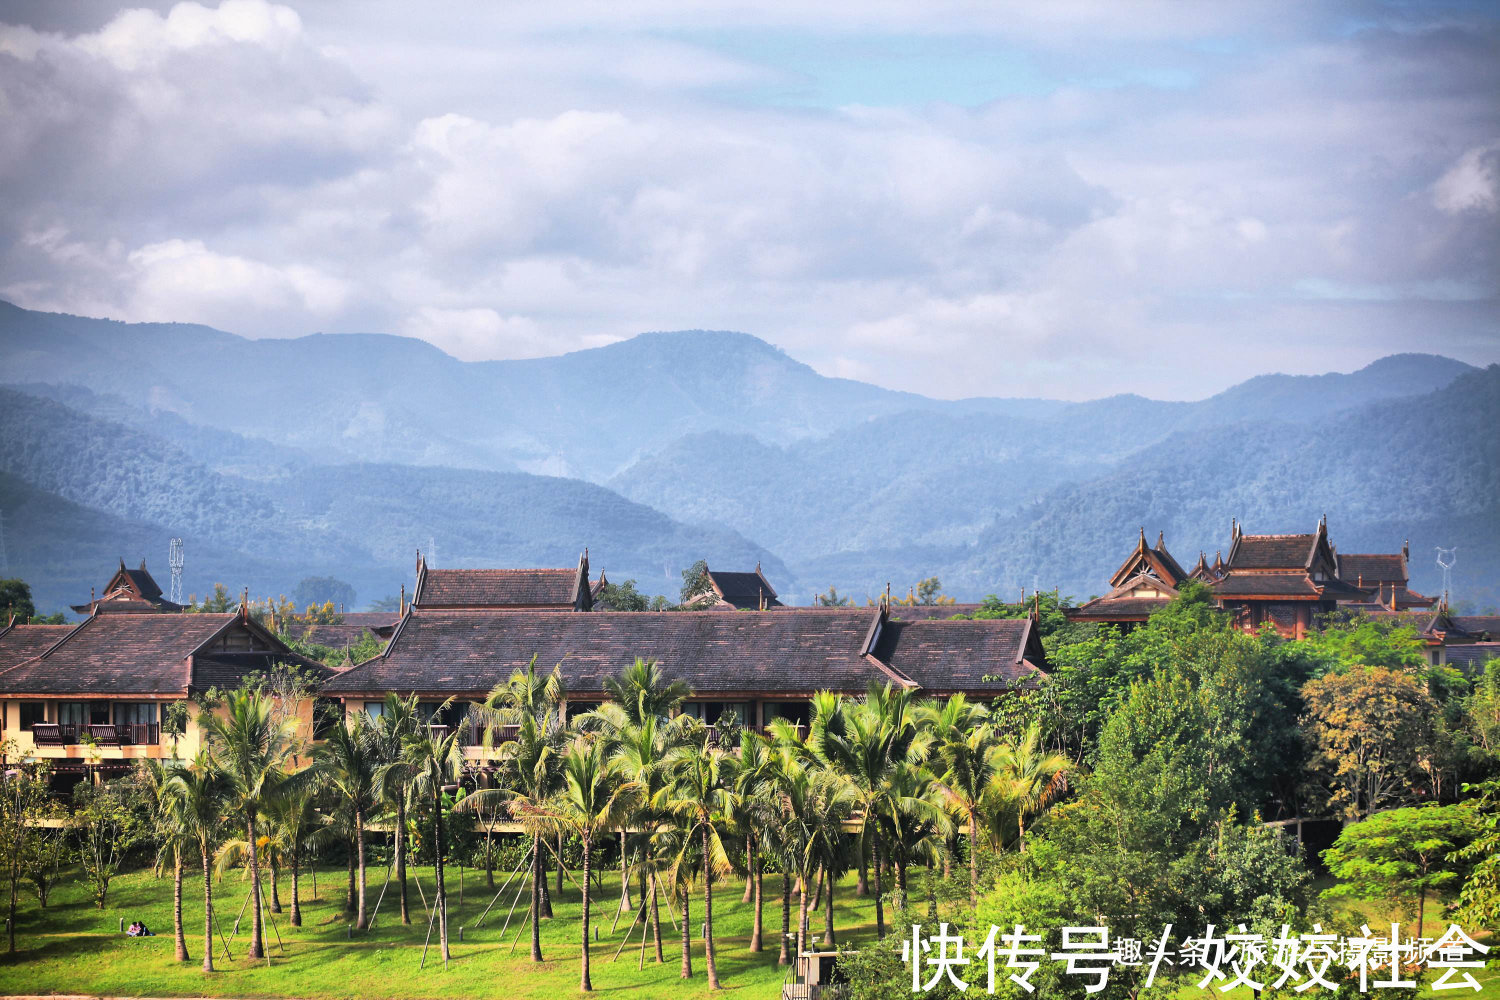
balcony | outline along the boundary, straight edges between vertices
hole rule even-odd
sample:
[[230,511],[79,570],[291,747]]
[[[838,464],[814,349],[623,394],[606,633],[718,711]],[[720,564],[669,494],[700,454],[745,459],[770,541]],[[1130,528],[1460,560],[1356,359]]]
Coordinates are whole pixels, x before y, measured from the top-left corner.
[[160,744],[160,724],[142,724],[138,725],[34,723],[31,728],[33,743],[38,747],[58,747],[79,745],[87,741],[102,746],[154,746]]

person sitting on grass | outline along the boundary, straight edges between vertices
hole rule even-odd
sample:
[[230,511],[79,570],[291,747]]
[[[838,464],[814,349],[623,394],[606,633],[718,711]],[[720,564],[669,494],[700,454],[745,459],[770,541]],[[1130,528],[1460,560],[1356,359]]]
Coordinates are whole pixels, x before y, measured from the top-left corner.
[[138,937],[145,937],[154,936],[142,921],[136,921],[131,924],[127,930],[127,936]]

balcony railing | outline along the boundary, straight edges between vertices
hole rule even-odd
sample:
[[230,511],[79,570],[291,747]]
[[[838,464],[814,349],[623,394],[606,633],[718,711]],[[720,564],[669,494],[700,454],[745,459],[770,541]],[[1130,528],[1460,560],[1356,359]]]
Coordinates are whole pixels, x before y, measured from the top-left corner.
[[[470,747],[480,747],[485,745],[485,727],[473,722],[464,722],[459,725],[461,746]],[[490,727],[491,743],[496,746],[516,740],[520,727],[517,725],[500,725]],[[444,738],[452,731],[453,727],[440,724],[430,724],[428,728],[436,740]]]
[[160,724],[84,724],[34,723],[31,728],[34,745],[39,746],[68,746],[81,744],[85,735],[95,744],[106,746],[158,745],[160,741]]

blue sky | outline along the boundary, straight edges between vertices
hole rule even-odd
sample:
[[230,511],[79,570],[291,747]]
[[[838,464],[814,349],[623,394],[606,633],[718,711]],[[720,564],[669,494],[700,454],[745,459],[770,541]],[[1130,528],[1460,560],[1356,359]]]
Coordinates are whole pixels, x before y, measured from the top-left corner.
[[940,396],[1025,395],[1083,398],[1130,390],[1164,398],[1199,398],[1259,372],[1350,370],[1392,351],[1429,350],[1484,364],[1500,358],[1500,16],[1493,4],[1228,2],[860,3],[533,2],[414,5],[396,0],[235,1],[127,6],[105,0],[58,4],[0,1],[0,188],[0,295],[24,306],[135,320],[194,320],[255,337],[372,330],[420,337],[463,359],[538,356],[610,342],[645,330],[706,328],[750,331],[825,372]]

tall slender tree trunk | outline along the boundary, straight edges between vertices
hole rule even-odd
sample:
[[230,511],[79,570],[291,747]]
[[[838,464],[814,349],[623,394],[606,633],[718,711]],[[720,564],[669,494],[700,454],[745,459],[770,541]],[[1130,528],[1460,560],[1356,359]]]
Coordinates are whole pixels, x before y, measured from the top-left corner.
[[651,877],[649,890],[650,894],[651,916],[656,962],[660,964],[664,963],[663,939],[659,912],[658,881],[654,873]]
[[798,925],[796,943],[797,955],[795,960],[799,960],[802,953],[808,950],[808,940],[810,931],[809,922],[809,888],[810,872],[803,872],[800,877],[801,884],[800,889]]
[[268,845],[267,858],[267,866],[269,870],[270,894],[270,912],[275,913],[282,913],[282,907],[280,902],[278,889],[279,877],[279,864],[276,851]]
[[1018,853],[1024,853],[1025,847],[1024,841],[1025,837],[1024,810],[1018,807],[1018,830],[1017,849]]
[[[564,873],[562,865],[563,845],[563,836],[560,831],[556,836],[556,852],[558,865],[555,877],[555,893],[560,899],[564,888]],[[549,900],[547,907],[547,916],[552,916]]]
[[531,891],[531,961],[539,963],[543,961],[540,939],[540,929],[541,907],[545,885],[545,870],[542,866],[542,847],[540,834],[535,834],[533,844]]
[[969,809],[969,838],[968,847],[970,878],[970,903],[971,909],[977,910],[977,834],[977,821],[974,808]]
[[185,938],[182,911],[182,896],[184,864],[180,848],[174,848],[174,888],[173,909],[175,948],[175,961],[188,962],[190,958]]
[[[869,847],[868,838],[862,834],[858,844],[858,872],[855,893],[856,897],[863,898],[867,896],[869,891],[867,867],[867,855]],[[868,820],[865,826],[868,830]]]
[[627,851],[627,836],[623,827],[619,832],[621,883],[621,897],[618,910],[620,914],[632,913],[634,909],[631,899],[628,874],[629,870]]
[[754,908],[750,949],[751,953],[760,953],[763,949],[763,864],[758,852],[751,856],[751,876],[753,880],[753,904]]
[[256,824],[252,808],[247,823],[252,903],[251,907],[252,913],[251,940],[247,956],[253,960],[264,959],[263,920],[261,906],[262,898],[259,865]]
[[408,901],[408,893],[406,855],[407,851],[406,836],[406,804],[403,789],[397,801],[397,825],[394,848],[396,853],[396,873],[399,886],[400,915],[402,924],[408,926],[411,922]]
[[825,869],[826,874],[827,890],[825,901],[825,937],[827,945],[836,946],[836,941],[834,927],[834,901],[835,875],[831,870]]
[[682,915],[681,932],[681,946],[682,952],[680,974],[680,978],[687,979],[692,977],[690,926],[690,903],[691,895],[685,882],[681,888]]
[[346,895],[343,912],[352,913],[356,911],[357,905],[356,864],[357,847],[352,837],[347,844],[346,872],[347,876],[346,885]]
[[781,914],[781,940],[777,965],[782,966],[790,965],[789,946],[789,940],[791,932],[790,917],[792,884],[790,874],[784,867],[782,873]]
[[741,902],[747,904],[752,901],[754,892],[754,860],[756,848],[753,831],[746,836],[746,862],[746,878],[744,890]]
[[355,809],[356,830],[356,841],[358,876],[357,895],[357,915],[356,928],[365,931],[368,927],[368,921],[366,907],[366,861],[364,827],[364,813],[362,808]]
[[213,891],[209,852],[206,842],[200,842],[201,858],[204,880],[204,945],[203,972],[214,972],[212,957],[213,949]]
[[897,856],[894,863],[900,909],[903,913],[909,909],[908,883],[907,879],[908,873],[908,865],[904,856]]
[[294,843],[291,853],[292,883],[292,895],[290,921],[291,926],[302,927],[302,917],[300,905],[300,851]]
[[438,910],[438,919],[440,927],[440,946],[442,958],[446,964],[450,957],[443,856],[444,852],[441,787],[435,783],[433,796],[435,835],[434,841],[435,851],[435,905]]
[[709,831],[705,828],[702,835],[705,864],[704,869],[705,913],[704,931],[705,943],[705,962],[710,990],[717,990],[721,988],[717,975],[713,928],[713,895],[711,867],[709,863],[711,842]]
[[811,905],[811,910],[814,912],[821,907],[824,891],[825,869],[820,866],[817,879],[816,890]]
[[884,912],[882,872],[882,858],[878,828],[872,831],[872,863],[874,883],[875,907],[877,938],[884,938],[886,931]]
[[582,897],[581,916],[582,938],[581,965],[581,991],[592,991],[590,975],[590,901],[591,889],[590,885],[591,863],[591,837],[586,833],[582,839]]

